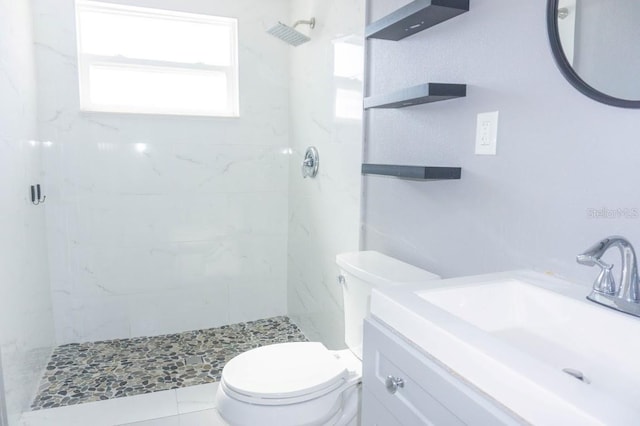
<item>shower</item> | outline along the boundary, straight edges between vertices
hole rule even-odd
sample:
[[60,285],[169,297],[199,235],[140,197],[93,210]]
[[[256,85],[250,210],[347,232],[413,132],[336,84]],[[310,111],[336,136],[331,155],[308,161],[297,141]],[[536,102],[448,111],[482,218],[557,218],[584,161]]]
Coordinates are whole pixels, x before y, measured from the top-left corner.
[[310,20],[299,20],[294,23],[292,27],[291,27],[279,22],[268,30],[266,31],[270,34],[295,47],[296,47],[311,40],[309,37],[301,33],[295,29],[297,26],[302,24],[309,25],[311,29],[315,29],[315,18],[311,18]]
[[[0,270],[0,309],[16,321],[0,321],[0,425],[17,426],[88,424],[82,417],[87,410],[99,410],[94,423],[105,425],[125,424],[177,414],[177,392],[211,402],[224,364],[236,355],[263,345],[304,341],[309,336],[331,348],[344,345],[341,311],[323,277],[333,277],[336,252],[359,249],[360,169],[361,122],[333,118],[336,95],[362,96],[359,82],[334,75],[335,52],[344,36],[363,37],[364,0],[314,0],[307,2],[258,2],[251,0],[208,2],[162,1],[155,7],[145,0],[0,1],[0,51],[0,93],[0,128],[7,130],[0,183],[0,201],[8,234],[1,246],[6,259]],[[341,179],[304,180],[299,171],[310,140],[325,154],[326,169]],[[101,52],[110,58],[97,74],[86,73]],[[142,417],[127,408],[148,401]],[[32,204],[31,185],[37,202],[39,184],[45,204]],[[314,121],[318,110],[329,114],[318,127]],[[89,88],[100,88],[102,95],[89,97]],[[321,205],[326,215],[307,214]],[[264,35],[268,30],[287,44]],[[116,112],[124,104],[130,112]],[[288,49],[306,42],[301,50]]]

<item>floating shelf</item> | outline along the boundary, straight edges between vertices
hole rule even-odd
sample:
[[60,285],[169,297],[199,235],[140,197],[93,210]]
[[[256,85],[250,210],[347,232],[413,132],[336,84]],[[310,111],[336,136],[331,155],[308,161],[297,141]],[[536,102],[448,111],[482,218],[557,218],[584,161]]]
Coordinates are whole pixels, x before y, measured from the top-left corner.
[[365,32],[366,38],[373,38],[397,41],[407,37],[452,18],[468,11],[469,9],[469,0],[416,0],[388,15],[368,25]]
[[371,164],[362,164],[362,174],[370,174],[392,176],[402,178],[430,181],[441,180],[452,180],[461,178],[461,167],[439,167],[417,166],[395,165]]
[[427,103],[435,102],[462,97],[466,97],[466,84],[460,84],[428,83],[411,87],[387,94],[371,96],[364,99],[364,109],[379,108],[400,108]]

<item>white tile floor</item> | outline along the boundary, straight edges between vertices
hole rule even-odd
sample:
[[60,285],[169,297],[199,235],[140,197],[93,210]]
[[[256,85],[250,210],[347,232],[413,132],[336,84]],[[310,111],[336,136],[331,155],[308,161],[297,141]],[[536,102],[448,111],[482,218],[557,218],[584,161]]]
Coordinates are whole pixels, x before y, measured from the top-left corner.
[[228,424],[221,419],[216,409],[212,409],[182,414],[175,416],[168,417],[133,423],[128,423],[121,426],[225,426]]
[[152,393],[148,394],[50,409],[33,411],[24,413],[22,417],[22,426],[178,426],[227,426],[227,423],[222,420],[215,407],[215,394],[217,390],[218,383],[208,384]]

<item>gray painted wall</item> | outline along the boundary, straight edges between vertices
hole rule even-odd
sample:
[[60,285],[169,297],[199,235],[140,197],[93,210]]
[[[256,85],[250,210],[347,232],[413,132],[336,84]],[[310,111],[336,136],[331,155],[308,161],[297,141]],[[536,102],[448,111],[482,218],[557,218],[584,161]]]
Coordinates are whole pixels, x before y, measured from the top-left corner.
[[[602,237],[612,234],[623,234],[640,247],[640,219],[635,208],[640,210],[640,112],[602,105],[578,93],[558,72],[549,47],[545,21],[546,1],[472,0],[470,12],[400,42],[370,41],[369,95],[429,81],[468,83],[467,98],[397,110],[372,111],[368,118],[365,155],[367,161],[402,164],[461,165],[464,171],[460,181],[420,182],[380,177],[364,177],[363,226],[363,247],[383,251],[447,277],[525,268],[553,272],[590,286],[598,271],[576,264],[574,255]],[[476,113],[500,110],[497,156],[474,156]],[[370,0],[370,19],[375,19],[409,2],[392,0]],[[604,208],[609,209],[607,218],[594,217]]]

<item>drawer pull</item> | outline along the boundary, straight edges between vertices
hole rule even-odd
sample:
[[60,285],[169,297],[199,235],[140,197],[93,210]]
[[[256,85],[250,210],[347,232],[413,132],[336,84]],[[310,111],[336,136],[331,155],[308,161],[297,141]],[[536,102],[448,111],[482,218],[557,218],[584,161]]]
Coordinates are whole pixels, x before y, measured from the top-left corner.
[[390,375],[386,377],[385,385],[387,390],[390,394],[394,394],[397,392],[398,388],[403,388],[405,383],[404,379],[397,377],[395,377]]

